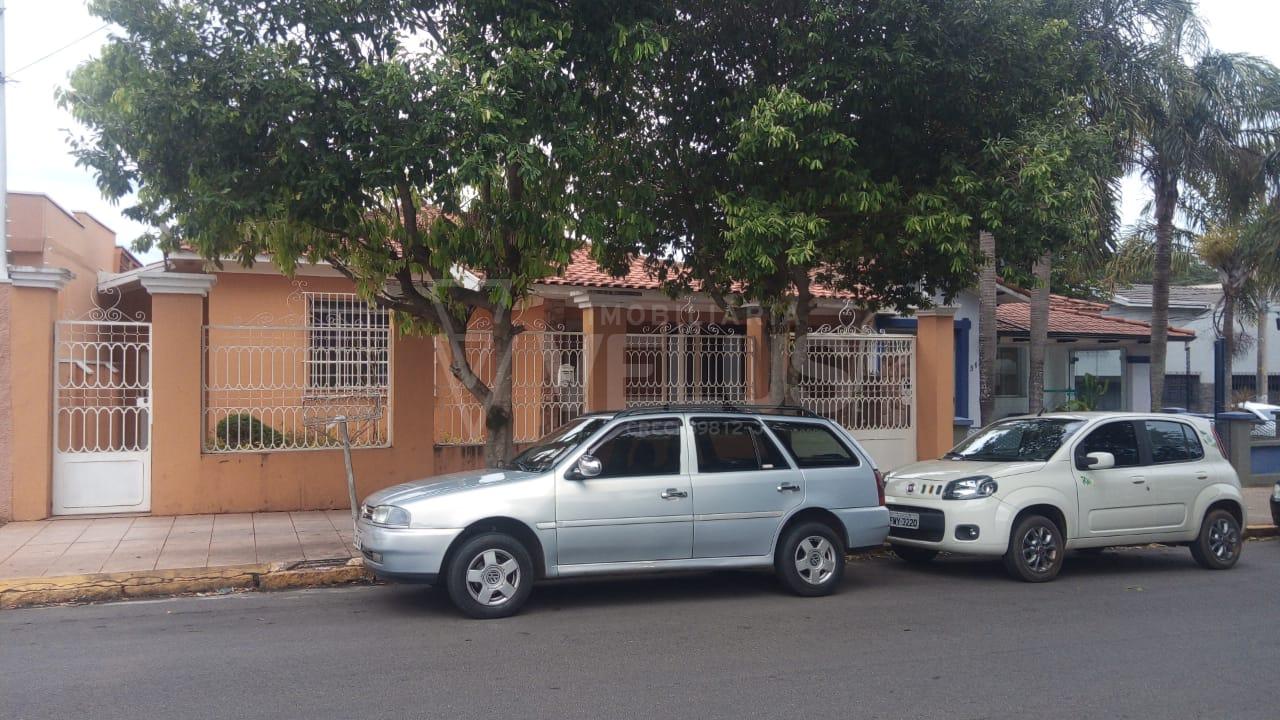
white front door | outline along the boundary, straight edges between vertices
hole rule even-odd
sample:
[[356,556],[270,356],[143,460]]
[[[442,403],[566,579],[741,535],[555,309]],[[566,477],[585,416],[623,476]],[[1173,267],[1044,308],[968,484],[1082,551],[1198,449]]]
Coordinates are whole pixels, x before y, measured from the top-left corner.
[[150,457],[151,401],[150,324],[138,322],[62,321],[55,325],[54,408],[54,438],[52,508],[54,515],[120,512],[145,512],[150,510]]

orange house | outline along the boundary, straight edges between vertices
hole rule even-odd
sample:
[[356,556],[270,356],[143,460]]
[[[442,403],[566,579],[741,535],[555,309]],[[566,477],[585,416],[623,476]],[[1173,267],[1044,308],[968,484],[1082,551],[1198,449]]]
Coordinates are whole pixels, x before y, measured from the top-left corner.
[[[12,343],[2,363],[11,410],[0,442],[9,442],[10,469],[0,477],[0,520],[87,513],[186,514],[346,507],[347,497],[336,417],[349,417],[354,466],[361,495],[405,480],[479,465],[485,435],[479,406],[452,376],[448,346],[440,338],[401,336],[386,314],[359,300],[351,283],[326,266],[304,265],[287,278],[265,256],[251,267],[216,267],[184,252],[145,267],[115,245],[111,232],[85,215],[65,213],[43,196],[29,196],[42,219],[27,219],[23,196],[11,200],[11,286],[1,291]],[[529,443],[580,413],[629,406],[690,402],[764,402],[768,397],[768,355],[759,318],[726,319],[709,298],[695,295],[672,300],[637,261],[623,278],[603,274],[583,249],[559,275],[542,280],[518,313],[522,331],[507,362],[494,356],[483,317],[473,320],[464,351],[482,378],[510,366],[516,443]],[[852,299],[818,288],[804,404],[847,425],[885,469],[947,450],[952,439],[953,355],[951,310],[921,312],[914,336],[866,332],[866,314],[852,312]]]

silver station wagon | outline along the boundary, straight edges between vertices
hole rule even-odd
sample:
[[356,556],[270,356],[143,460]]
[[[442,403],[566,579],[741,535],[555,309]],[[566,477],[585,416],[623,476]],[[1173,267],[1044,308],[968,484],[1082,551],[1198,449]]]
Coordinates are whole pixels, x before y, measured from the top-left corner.
[[881,545],[889,532],[881,478],[870,457],[842,427],[799,408],[669,407],[584,415],[520,454],[505,468],[450,474],[391,487],[367,497],[360,510],[355,541],[368,568],[384,579],[444,585],[458,609],[475,618],[497,618],[518,612],[538,579],[646,572],[773,567],[787,589],[802,597],[833,593],[843,578],[846,550]]

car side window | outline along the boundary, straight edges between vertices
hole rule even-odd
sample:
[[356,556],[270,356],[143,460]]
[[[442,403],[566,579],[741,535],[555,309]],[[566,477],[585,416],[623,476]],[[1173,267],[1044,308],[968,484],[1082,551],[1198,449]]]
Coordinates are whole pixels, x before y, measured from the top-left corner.
[[1181,422],[1148,420],[1144,422],[1151,449],[1153,464],[1194,461],[1203,458],[1203,449],[1198,439],[1187,425]]
[[693,424],[698,473],[707,473],[783,469],[789,467],[776,445],[765,434],[757,421],[725,418],[693,418]]
[[855,467],[861,464],[857,455],[826,426],[815,423],[802,423],[782,421],[768,421],[768,425],[800,468],[845,467]]
[[1107,452],[1115,456],[1115,467],[1129,467],[1141,465],[1137,434],[1134,427],[1134,423],[1130,421],[1119,421],[1105,424],[1089,433],[1079,444],[1076,451],[1076,463],[1078,468],[1083,468],[1082,461],[1087,454],[1095,452]]
[[588,452],[602,463],[602,471],[598,478],[632,477],[679,474],[681,467],[681,421],[677,419],[660,419],[630,422],[620,425]]

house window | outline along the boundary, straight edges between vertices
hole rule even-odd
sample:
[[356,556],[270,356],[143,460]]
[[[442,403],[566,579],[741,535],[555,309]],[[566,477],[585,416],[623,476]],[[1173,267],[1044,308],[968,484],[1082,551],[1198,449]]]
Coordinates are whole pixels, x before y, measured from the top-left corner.
[[1028,356],[1026,347],[997,347],[995,370],[995,395],[1001,397],[1027,397],[1028,370]]
[[357,391],[385,393],[388,385],[389,367],[389,317],[388,312],[370,305],[353,294],[307,293],[307,387],[311,394],[343,394]]

